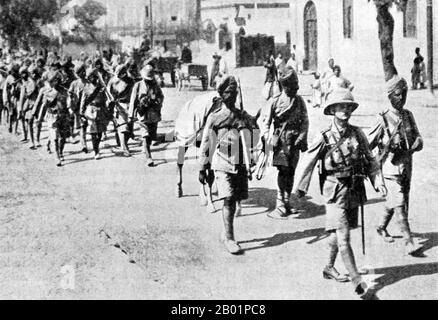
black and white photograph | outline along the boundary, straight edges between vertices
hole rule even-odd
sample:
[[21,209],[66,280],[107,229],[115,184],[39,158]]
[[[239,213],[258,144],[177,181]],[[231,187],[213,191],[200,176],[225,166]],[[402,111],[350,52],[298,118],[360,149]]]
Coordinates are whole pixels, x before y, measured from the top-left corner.
[[[107,300],[176,301],[161,311],[166,318],[263,317],[273,311],[267,301],[378,300],[438,300],[438,290],[438,76],[438,0],[0,0],[0,300]],[[214,308],[203,307],[200,301],[223,301]]]

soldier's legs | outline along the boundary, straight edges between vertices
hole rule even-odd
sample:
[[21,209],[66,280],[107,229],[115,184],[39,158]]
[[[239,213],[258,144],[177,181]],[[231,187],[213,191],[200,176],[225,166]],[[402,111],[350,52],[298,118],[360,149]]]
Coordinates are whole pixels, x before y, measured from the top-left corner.
[[336,234],[338,246],[338,249],[340,253],[345,267],[348,272],[350,277],[356,293],[360,295],[363,294],[366,289],[366,285],[363,283],[362,278],[358,270],[353,252],[350,241],[350,231],[348,227],[343,227],[336,230]]
[[390,208],[385,208],[385,212],[384,213],[381,217],[379,225],[377,227],[377,231],[378,235],[382,237],[384,241],[389,243],[394,242],[394,240],[390,234],[388,233],[387,228],[391,220],[394,215],[394,209]]
[[32,116],[32,118],[28,120],[29,135],[30,137],[31,143],[31,147],[29,147],[33,150],[36,149],[35,143],[34,128],[34,119]]
[[229,197],[224,199],[223,212],[224,234],[224,239],[222,239],[228,251],[232,254],[237,254],[241,253],[241,247],[236,243],[234,233],[234,219],[236,208],[236,201],[233,197]]
[[335,280],[339,282],[348,282],[349,280],[347,276],[341,274],[337,271],[335,267],[335,263],[339,250],[336,232],[335,231],[331,231],[327,241],[328,247],[328,261],[326,266],[323,271],[323,277],[326,279],[331,279]]
[[21,142],[27,142],[28,138],[27,124],[25,119],[23,115],[22,117],[21,115],[20,120],[22,126],[23,136],[23,140],[22,138]]
[[87,127],[86,125],[82,125],[80,129],[80,141],[83,148],[82,151],[87,153],[88,152],[86,140],[86,135]]
[[272,212],[268,214],[269,217],[275,219],[286,219],[290,212],[290,207],[289,198],[291,193],[292,187],[288,179],[292,179],[292,185],[293,183],[293,176],[290,178],[291,173],[288,167],[280,166],[278,167],[277,186],[276,209]]
[[95,133],[91,134],[93,148],[93,152],[94,150],[96,160],[100,159],[100,143],[102,139],[103,133],[101,132],[97,133]]
[[36,139],[37,147],[41,147],[40,139],[41,135],[42,127],[42,122],[38,121],[37,120],[36,127]]

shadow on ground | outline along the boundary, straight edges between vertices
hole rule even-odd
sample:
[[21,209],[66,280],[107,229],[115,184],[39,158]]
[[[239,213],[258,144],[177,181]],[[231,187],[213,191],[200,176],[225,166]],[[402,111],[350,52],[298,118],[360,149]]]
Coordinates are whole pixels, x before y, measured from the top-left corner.
[[430,263],[398,266],[376,269],[374,271],[375,274],[384,274],[375,280],[375,284],[373,288],[369,291],[365,299],[370,300],[379,300],[377,293],[381,290],[386,287],[394,284],[398,282],[415,276],[421,276],[432,275],[438,273],[438,262],[434,262]]
[[292,241],[300,240],[308,238],[314,238],[306,243],[312,244],[325,238],[326,237],[325,228],[318,228],[316,229],[312,229],[290,233],[283,233],[277,234],[270,238],[264,238],[256,239],[245,241],[239,241],[240,244],[244,244],[261,243],[261,244],[254,247],[247,248],[243,251],[250,251],[259,249],[263,249],[280,246]]

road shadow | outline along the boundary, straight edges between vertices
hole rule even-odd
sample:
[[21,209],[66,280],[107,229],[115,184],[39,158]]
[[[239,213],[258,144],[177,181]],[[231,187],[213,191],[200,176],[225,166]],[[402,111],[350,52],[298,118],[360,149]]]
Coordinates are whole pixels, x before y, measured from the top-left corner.
[[309,238],[314,238],[307,242],[308,244],[312,244],[323,239],[327,237],[326,233],[324,228],[319,228],[313,229],[291,233],[283,233],[277,234],[270,238],[263,238],[244,241],[239,241],[239,244],[248,244],[262,242],[257,246],[244,249],[244,251],[250,251],[254,250],[263,249],[280,246],[292,241],[294,241]]
[[421,256],[426,254],[424,253],[433,248],[438,246],[438,232],[432,232],[430,233],[413,233],[413,236],[416,237],[420,238],[419,240],[421,244],[421,248],[418,251],[418,255]]
[[400,281],[416,276],[423,276],[432,275],[438,273],[438,262],[433,262],[431,263],[419,264],[399,266],[390,267],[375,269],[373,270],[375,274],[382,274],[382,276],[374,280],[376,284],[369,291],[364,299],[369,300],[379,300],[378,293],[381,290],[386,287],[394,284]]
[[324,215],[326,214],[326,209],[324,203],[323,205],[319,205],[311,201],[312,197],[306,196],[303,198],[292,202],[292,205],[296,204],[295,205],[298,210],[300,214],[296,217],[295,218],[299,220],[309,219]]
[[[261,212],[243,216],[251,216],[265,213],[274,210],[276,207],[276,203],[277,191],[272,189],[262,188],[253,188],[249,190],[249,198],[244,203],[245,207],[262,207],[267,209]],[[293,196],[291,200],[291,205],[298,210],[299,214],[293,217],[296,219],[310,219],[319,216],[324,215],[326,212],[325,205],[320,205],[313,203],[315,202],[310,201],[311,197],[306,197],[302,199],[298,200]]]

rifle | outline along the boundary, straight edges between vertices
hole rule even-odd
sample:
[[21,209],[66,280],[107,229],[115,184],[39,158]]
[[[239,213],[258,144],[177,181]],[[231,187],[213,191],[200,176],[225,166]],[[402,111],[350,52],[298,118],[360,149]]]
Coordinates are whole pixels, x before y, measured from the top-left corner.
[[400,127],[402,123],[402,121],[399,121],[397,125],[392,134],[391,135],[388,128],[387,132],[389,137],[389,141],[388,142],[385,146],[382,152],[379,154],[378,159],[378,160],[382,166],[384,162],[385,162],[389,154],[391,145],[397,134]]
[[[100,72],[97,72],[98,77],[99,81],[103,87],[106,95],[110,102],[113,103],[115,107],[120,114],[122,114],[123,118],[129,118],[129,114],[128,113],[119,103],[113,96],[109,91],[105,84],[105,83]],[[140,122],[141,121],[136,120],[141,127],[147,130],[148,129],[147,126]],[[117,123],[118,122],[114,119],[115,122]]]
[[[248,153],[247,144],[244,132],[240,129],[240,136],[242,144],[243,150],[243,154],[248,177],[248,178],[251,182],[252,178],[251,165],[250,158]],[[240,108],[243,112],[244,110],[243,101],[243,97],[240,79],[238,77],[237,81],[238,81],[240,100]]]

